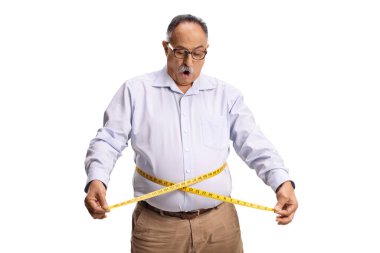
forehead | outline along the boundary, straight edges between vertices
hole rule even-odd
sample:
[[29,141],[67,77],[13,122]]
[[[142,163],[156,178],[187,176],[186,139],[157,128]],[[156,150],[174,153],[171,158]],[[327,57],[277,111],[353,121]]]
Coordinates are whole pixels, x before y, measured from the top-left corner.
[[192,22],[184,22],[180,24],[173,30],[171,38],[171,43],[176,46],[178,45],[189,48],[196,47],[201,45],[206,46],[207,44],[207,38],[205,33],[200,25],[196,23]]

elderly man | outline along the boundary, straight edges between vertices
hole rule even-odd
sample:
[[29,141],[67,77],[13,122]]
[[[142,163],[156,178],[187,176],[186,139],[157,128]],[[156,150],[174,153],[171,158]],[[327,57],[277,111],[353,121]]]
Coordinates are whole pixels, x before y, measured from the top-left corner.
[[[126,81],[113,98],[104,115],[104,124],[90,144],[85,161],[87,176],[85,204],[92,217],[98,219],[105,219],[108,208],[105,196],[111,172],[117,159],[130,140],[134,151],[136,166],[150,176],[176,183],[187,180],[222,167],[224,170],[216,176],[193,185],[193,187],[226,196],[231,194],[231,179],[228,167],[225,163],[229,153],[229,142],[232,141],[234,149],[249,167],[256,170],[258,176],[275,191],[278,202],[275,207],[277,223],[282,225],[290,223],[298,206],[294,191],[294,186],[282,161],[272,145],[259,130],[250,111],[244,103],[241,93],[229,84],[215,78],[201,74],[208,48],[208,32],[206,24],[199,18],[189,15],[179,15],[174,18],[167,28],[167,40],[163,41],[162,45],[167,58],[167,65],[160,71],[149,73]],[[234,205],[177,190],[166,194],[138,202],[133,213],[131,246],[132,252],[178,252],[242,252],[243,250],[238,218]],[[133,184],[135,197],[157,190],[163,187],[135,172]]]

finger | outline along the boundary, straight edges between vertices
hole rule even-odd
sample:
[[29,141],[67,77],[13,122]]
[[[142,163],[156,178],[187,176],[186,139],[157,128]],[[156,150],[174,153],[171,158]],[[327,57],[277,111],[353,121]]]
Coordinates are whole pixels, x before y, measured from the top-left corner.
[[88,209],[89,212],[91,216],[95,219],[103,219],[107,217],[106,214],[105,210],[104,210],[101,208],[97,209],[99,210],[92,210]]
[[277,213],[279,213],[283,210],[286,203],[286,201],[282,201],[282,199],[279,199],[274,208],[274,212]]
[[105,214],[92,214],[94,215],[90,215],[95,219],[102,219],[107,218],[107,215]]
[[97,199],[88,197],[90,198],[88,198],[85,199],[85,205],[89,212],[92,216],[96,215],[98,217],[105,215],[105,211],[100,205],[98,200],[97,202]]
[[293,219],[294,218],[294,214],[289,215],[291,216],[278,216],[276,217],[276,221],[278,225],[286,225],[290,223]]
[[110,212],[110,210],[107,203],[105,196],[106,195],[100,195],[99,198],[99,203],[102,209],[107,212]]
[[295,212],[297,208],[296,205],[292,204],[285,204],[281,210],[275,212],[277,213],[277,214],[285,216],[288,216]]

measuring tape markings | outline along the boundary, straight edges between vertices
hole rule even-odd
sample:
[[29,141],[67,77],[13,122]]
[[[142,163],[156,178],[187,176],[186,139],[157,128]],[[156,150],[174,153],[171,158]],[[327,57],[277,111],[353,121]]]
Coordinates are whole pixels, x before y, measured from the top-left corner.
[[[223,171],[226,165],[227,164],[223,164],[222,166],[217,169],[213,171],[196,177],[185,181],[181,182],[175,184],[171,183],[172,185],[165,187],[160,189],[140,196],[120,203],[109,206],[110,211],[111,209],[127,205],[136,202],[144,200],[162,195],[173,191],[178,189],[183,188],[189,185],[195,184],[202,181],[215,176]],[[150,177],[148,178],[157,179],[147,174],[146,174],[146,175]]]
[[274,211],[274,209],[269,207],[263,206],[222,195],[195,188],[189,187],[188,186],[205,180],[215,176],[223,171],[227,164],[225,163],[220,167],[213,171],[191,179],[189,180],[174,184],[174,183],[161,179],[152,176],[145,172],[140,168],[136,166],[136,171],[142,176],[147,179],[158,184],[162,185],[166,187],[135,198],[109,207],[110,209],[122,206],[154,197],[164,194],[168,193],[175,190],[180,190],[186,192],[221,201],[253,208],[266,211]]
[[[258,209],[261,210],[270,211],[274,211],[274,209],[269,207],[263,206],[256,204],[240,200],[226,196],[214,193],[213,193],[203,190],[191,187],[184,187],[179,189],[177,189],[186,192],[190,192],[190,193],[217,200],[230,203]],[[141,169],[137,167],[136,169],[139,174],[145,178],[158,184],[165,186],[170,186],[174,184],[174,183],[161,179],[152,176],[148,174]]]

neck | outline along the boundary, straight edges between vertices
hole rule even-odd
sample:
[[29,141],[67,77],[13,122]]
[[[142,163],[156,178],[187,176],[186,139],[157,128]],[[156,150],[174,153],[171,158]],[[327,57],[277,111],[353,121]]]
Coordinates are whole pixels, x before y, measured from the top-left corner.
[[178,85],[177,83],[178,88],[184,93],[186,93],[188,89],[190,89],[192,85],[192,83],[188,84],[182,85]]

